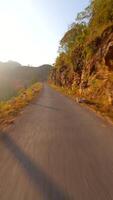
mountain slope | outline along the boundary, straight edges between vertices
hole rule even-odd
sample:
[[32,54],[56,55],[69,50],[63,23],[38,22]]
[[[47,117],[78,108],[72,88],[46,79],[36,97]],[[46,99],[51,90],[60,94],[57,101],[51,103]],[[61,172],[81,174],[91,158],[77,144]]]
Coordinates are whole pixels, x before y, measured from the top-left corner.
[[49,65],[45,65],[38,67],[33,67],[23,66],[16,62],[11,61],[4,63],[0,62],[0,100],[6,100],[10,98],[12,96],[16,95],[18,91],[24,88],[26,88],[30,86],[32,84],[38,81],[39,82],[43,82],[47,81],[49,72],[50,72],[51,68],[51,66]]
[[76,99],[83,99],[95,108],[100,111],[108,115],[113,119],[113,0],[105,0],[104,2],[97,0],[93,0],[86,9],[82,12],[78,14],[76,21],[72,24],[68,30],[64,35],[60,42],[60,49],[59,54],[54,65],[54,69],[52,71],[50,75],[50,81],[59,86],[64,87],[66,91],[68,90],[72,95]]

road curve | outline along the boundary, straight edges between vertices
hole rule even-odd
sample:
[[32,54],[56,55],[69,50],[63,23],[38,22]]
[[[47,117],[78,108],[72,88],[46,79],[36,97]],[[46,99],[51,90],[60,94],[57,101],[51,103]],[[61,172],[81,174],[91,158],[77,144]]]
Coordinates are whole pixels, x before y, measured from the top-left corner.
[[113,126],[96,116],[96,114],[82,107],[66,97],[45,85],[38,98],[27,107],[22,112],[13,125],[5,132],[0,134],[0,200],[113,200]]

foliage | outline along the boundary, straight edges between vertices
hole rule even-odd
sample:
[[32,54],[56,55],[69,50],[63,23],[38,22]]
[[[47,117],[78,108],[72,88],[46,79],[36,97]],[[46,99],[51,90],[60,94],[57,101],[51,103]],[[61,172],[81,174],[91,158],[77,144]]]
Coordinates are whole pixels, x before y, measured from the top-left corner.
[[[83,97],[89,101],[94,107],[103,112],[105,112],[113,117],[113,72],[109,71],[113,69],[112,49],[112,45],[108,52],[107,46],[112,43],[113,25],[113,0],[91,0],[90,5],[83,11],[78,14],[75,22],[71,24],[67,31],[64,35],[60,42],[59,53],[54,66],[53,73],[53,82],[57,87],[61,86],[61,91],[66,94],[73,96]],[[109,70],[107,65],[111,66]],[[107,75],[110,73],[110,76]],[[104,61],[106,61],[104,65]]]
[[106,27],[112,24],[113,22],[113,0],[103,0],[105,1],[99,0],[92,0],[89,6],[83,11],[79,13],[76,20],[81,23],[82,22],[84,21],[88,23],[89,33],[90,31],[90,37],[92,36],[93,38],[100,35]]
[[90,23],[91,27],[95,27],[96,28],[100,26],[102,26],[109,23],[110,21],[110,23],[113,22],[113,0],[103,0],[105,1],[97,0],[93,0],[92,3],[92,16],[90,20]]
[[62,39],[61,38],[60,45],[60,50],[61,48],[64,52],[68,52],[71,49],[76,45],[78,44],[82,44],[84,42],[86,34],[87,34],[87,27],[85,23],[77,24],[79,23],[73,23],[70,27],[68,31],[67,31]]
[[57,67],[57,69],[67,67],[71,69],[73,68],[74,71],[79,70],[81,70],[83,65],[83,50],[84,42],[88,33],[87,30],[87,25],[84,23],[79,24],[73,23],[70,27],[68,31],[67,31],[62,39],[61,38],[60,45],[60,53],[56,60],[55,67]]
[[85,62],[93,56],[96,52],[97,51],[101,41],[101,37],[100,37],[103,30],[113,23],[113,0],[103,0],[105,1],[99,0],[92,0],[89,6],[83,11],[79,13],[78,14],[75,22],[71,24],[68,30],[64,35],[60,42],[59,53],[59,55],[56,60],[55,64],[55,68],[60,72],[65,68],[67,69],[68,67],[69,71],[73,68],[74,71],[78,71],[80,74],[81,72]]
[[76,21],[81,22],[83,22],[85,19],[85,21],[89,21],[91,19],[92,15],[92,3],[87,7],[86,6],[85,10],[79,13],[78,14],[76,20]]

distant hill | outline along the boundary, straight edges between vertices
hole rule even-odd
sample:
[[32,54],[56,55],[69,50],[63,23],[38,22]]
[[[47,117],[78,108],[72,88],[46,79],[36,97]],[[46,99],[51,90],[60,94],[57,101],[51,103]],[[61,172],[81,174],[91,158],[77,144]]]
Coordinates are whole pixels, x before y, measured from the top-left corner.
[[10,61],[3,63],[4,62],[0,62],[0,100],[3,100],[8,99],[12,96],[16,95],[17,93],[20,89],[29,87],[32,84],[38,81],[40,82],[44,82],[47,81],[49,73],[52,67],[52,66],[47,64],[37,67],[22,66],[20,63],[12,61]]
[[42,81],[40,82],[44,81],[43,82],[48,80],[48,77],[50,72],[52,68],[52,66],[47,64],[46,64],[44,65],[43,65],[39,67],[36,68],[37,73],[36,71],[37,75],[38,81]]

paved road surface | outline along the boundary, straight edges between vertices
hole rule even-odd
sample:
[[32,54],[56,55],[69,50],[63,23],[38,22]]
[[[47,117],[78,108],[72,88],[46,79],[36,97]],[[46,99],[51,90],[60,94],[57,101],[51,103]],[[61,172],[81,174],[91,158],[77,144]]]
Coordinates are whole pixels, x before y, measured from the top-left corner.
[[96,114],[76,104],[72,101],[45,85],[37,100],[29,105],[17,119],[14,125],[12,125],[6,133],[0,133],[0,200],[113,200],[113,127],[109,124],[96,116]]

